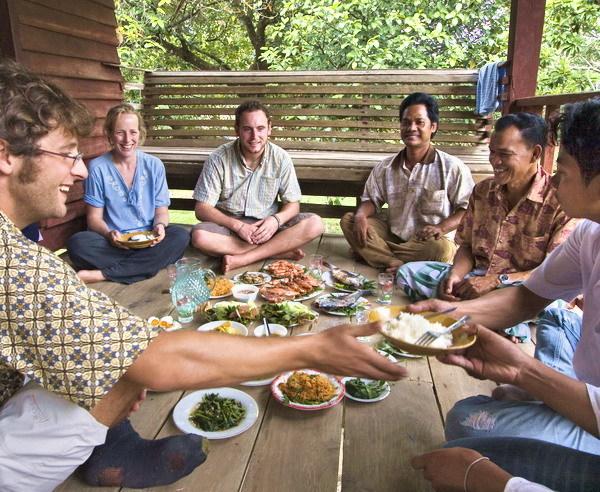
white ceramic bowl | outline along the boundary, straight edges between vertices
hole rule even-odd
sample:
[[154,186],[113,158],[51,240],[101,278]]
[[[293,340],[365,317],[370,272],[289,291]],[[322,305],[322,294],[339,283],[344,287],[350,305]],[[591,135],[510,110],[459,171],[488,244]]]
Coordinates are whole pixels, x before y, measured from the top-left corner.
[[[206,323],[197,328],[197,331],[216,331],[217,327],[221,325],[227,321],[222,320],[218,320]],[[244,336],[248,336],[248,330],[245,325],[235,321],[230,321],[232,329],[239,335]]]
[[[268,325],[272,335],[280,336],[282,337],[287,335],[288,331],[286,327],[279,324],[269,323]],[[261,324],[254,329],[254,337],[262,337],[266,335],[264,326],[265,325]]]
[[250,284],[235,284],[232,289],[232,293],[234,298],[239,301],[244,302],[255,302],[259,289],[258,287]]

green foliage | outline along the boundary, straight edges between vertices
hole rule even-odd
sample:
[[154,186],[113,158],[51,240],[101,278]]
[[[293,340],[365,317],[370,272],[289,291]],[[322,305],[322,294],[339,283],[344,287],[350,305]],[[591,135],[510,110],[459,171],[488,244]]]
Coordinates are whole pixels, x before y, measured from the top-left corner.
[[327,0],[285,0],[280,11],[280,22],[270,28],[269,34],[273,42],[263,50],[263,55],[272,69],[371,69],[394,68],[476,68],[491,60],[502,60],[507,47],[507,30],[509,11],[509,1],[479,1],[449,2],[442,0],[403,2],[391,2],[387,0]]
[[[152,69],[170,70],[183,69],[249,70],[255,68],[276,70],[325,69],[443,68],[477,68],[488,62],[506,59],[510,10],[510,0],[413,0],[409,2],[393,2],[389,0],[116,0],[118,26],[124,40],[119,50],[123,65]],[[600,85],[600,6],[596,0],[547,0],[545,28],[541,56],[538,94],[592,90]]]
[[577,92],[596,89],[600,89],[600,3],[589,0],[547,0],[546,7],[545,27],[540,60],[540,68],[538,82],[538,93],[543,94]]

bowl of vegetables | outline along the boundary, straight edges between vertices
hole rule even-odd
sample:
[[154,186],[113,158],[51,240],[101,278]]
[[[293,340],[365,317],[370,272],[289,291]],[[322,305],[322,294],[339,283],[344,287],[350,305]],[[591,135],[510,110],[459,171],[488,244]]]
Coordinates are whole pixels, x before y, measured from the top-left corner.
[[345,377],[342,380],[346,390],[345,396],[352,400],[364,403],[370,403],[380,401],[386,398],[392,392],[388,382],[381,380],[375,380],[363,378]]
[[173,411],[173,419],[175,424],[182,432],[198,434],[209,439],[223,439],[237,435],[249,429],[256,421],[258,417],[258,406],[255,400],[245,392],[232,388],[223,387],[196,391],[184,397],[176,406]]

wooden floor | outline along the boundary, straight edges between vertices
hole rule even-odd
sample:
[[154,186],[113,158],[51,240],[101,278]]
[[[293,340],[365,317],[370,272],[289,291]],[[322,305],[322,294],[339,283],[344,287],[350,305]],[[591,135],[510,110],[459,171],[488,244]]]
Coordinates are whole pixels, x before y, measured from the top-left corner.
[[[271,398],[268,386],[254,388],[239,386],[257,401],[259,408],[259,419],[251,429],[236,437],[221,441],[212,441],[208,460],[187,477],[172,485],[151,489],[169,491],[240,492],[371,491],[417,492],[433,490],[410,466],[411,457],[438,447],[443,441],[444,416],[456,401],[470,395],[489,394],[493,382],[472,379],[459,369],[443,365],[431,357],[404,362],[410,373],[408,378],[393,385],[390,397],[376,404],[362,404],[346,400],[338,406],[320,412],[302,412],[285,407]],[[143,318],[166,315],[173,310],[168,292],[166,272],[162,271],[154,278],[129,286],[110,283],[97,284],[98,289],[113,297]],[[144,438],[159,438],[180,433],[171,420],[171,411],[182,396],[182,392],[150,393],[141,410],[130,417],[133,425]],[[311,253],[318,252],[340,267],[363,273],[374,279],[377,271],[350,259],[347,244],[342,236],[324,235],[304,248],[308,256],[301,262],[306,264]],[[295,330],[294,334],[307,330],[319,331],[340,323],[339,317],[322,314],[314,326]],[[76,477],[72,477],[57,489],[61,492],[99,490],[82,484]],[[408,299],[395,293],[395,303],[406,304]],[[213,260],[206,259],[207,265],[217,267]],[[251,266],[259,269],[263,263]]]

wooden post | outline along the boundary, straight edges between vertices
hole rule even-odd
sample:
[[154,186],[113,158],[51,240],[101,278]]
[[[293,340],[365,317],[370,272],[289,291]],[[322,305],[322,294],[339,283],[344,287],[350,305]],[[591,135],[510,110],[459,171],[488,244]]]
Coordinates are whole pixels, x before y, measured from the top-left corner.
[[0,0],[0,31],[2,34],[0,37],[0,58],[3,57],[15,59],[15,49],[13,41],[13,35],[11,25],[9,8],[7,0]]
[[545,11],[545,0],[511,0],[511,14],[507,62],[509,83],[508,90],[508,99],[503,107],[503,114],[511,112],[511,104],[514,99],[536,95],[536,89]]

